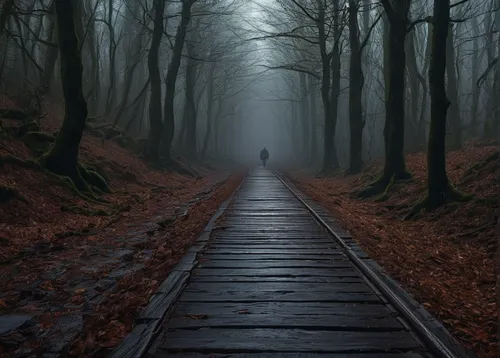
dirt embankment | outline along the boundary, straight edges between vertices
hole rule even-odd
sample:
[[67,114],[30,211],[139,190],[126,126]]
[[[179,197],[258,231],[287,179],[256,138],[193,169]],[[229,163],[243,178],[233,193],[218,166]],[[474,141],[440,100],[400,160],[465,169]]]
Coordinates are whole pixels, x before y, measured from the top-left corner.
[[[55,116],[45,118],[36,126],[30,121],[8,118],[1,118],[0,143],[0,313],[3,322],[0,328],[0,355],[11,357],[50,352],[56,353],[67,352],[73,356],[89,356],[103,354],[116,345],[131,329],[138,310],[146,304],[153,292],[192,244],[220,205],[236,189],[243,177],[243,172],[199,169],[200,179],[151,168],[134,154],[112,141],[89,135],[84,136],[81,147],[81,162],[104,177],[112,189],[112,193],[100,195],[97,202],[77,195],[72,187],[59,178],[16,160],[12,161],[13,156],[22,160],[33,160],[39,152],[50,146],[51,133],[57,130],[60,120]],[[16,105],[3,99],[0,107]]]
[[497,250],[498,240],[495,230],[498,218],[500,156],[498,144],[470,143],[462,150],[449,153],[447,157],[447,167],[450,180],[463,193],[472,194],[475,199],[465,203],[452,203],[432,212],[422,213],[417,220],[401,221],[413,205],[426,195],[426,154],[408,155],[407,164],[414,177],[409,183],[398,184],[389,190],[389,200],[379,202],[375,199],[359,200],[353,195],[376,178],[380,171],[381,163],[370,163],[361,175],[327,178],[312,178],[302,173],[292,173],[291,177],[300,189],[329,209],[352,235],[363,249],[436,317],[442,322],[453,335],[482,358],[498,357],[497,331],[498,327],[498,310],[495,294],[498,264]]

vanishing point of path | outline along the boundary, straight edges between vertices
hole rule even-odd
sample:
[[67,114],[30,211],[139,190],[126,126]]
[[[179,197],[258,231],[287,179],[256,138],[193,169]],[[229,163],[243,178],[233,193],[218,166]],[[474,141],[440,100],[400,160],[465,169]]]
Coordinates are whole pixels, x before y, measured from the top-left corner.
[[363,275],[333,239],[279,178],[270,171],[260,168],[250,173],[234,197],[223,218],[217,224],[206,247],[199,255],[185,287],[161,327],[163,331],[154,344],[152,357],[278,357],[407,358],[438,357],[442,355],[431,355],[428,348],[407,323],[405,319]]

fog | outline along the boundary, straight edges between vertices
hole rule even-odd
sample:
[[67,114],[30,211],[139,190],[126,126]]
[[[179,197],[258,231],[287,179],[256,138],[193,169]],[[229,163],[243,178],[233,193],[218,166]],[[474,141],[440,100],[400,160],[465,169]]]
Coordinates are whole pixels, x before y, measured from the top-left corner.
[[[354,166],[353,151],[359,151],[362,162],[385,156],[384,127],[387,123],[386,98],[389,92],[390,67],[389,21],[381,4],[370,0],[313,1],[309,0],[198,0],[170,1],[134,0],[83,0],[78,2],[76,32],[80,40],[84,73],[83,91],[89,112],[88,125],[92,131],[108,136],[119,135],[130,139],[138,153],[153,159],[180,156],[191,162],[235,161],[249,166],[258,165],[260,149],[267,147],[272,165],[327,171]],[[471,0],[452,7],[446,50],[447,61],[446,88],[449,102],[447,144],[449,148],[458,148],[468,139],[476,137],[498,138],[500,115],[497,100],[500,89],[499,45],[500,1]],[[0,50],[1,66],[1,89],[13,95],[31,98],[29,106],[40,106],[40,101],[61,99],[61,93],[56,24],[53,2],[47,0],[24,0],[16,2],[17,16],[2,16]],[[409,153],[425,149],[430,125],[430,85],[428,77],[431,53],[428,17],[432,15],[433,1],[413,0],[408,12],[407,34],[404,49],[406,56],[405,85],[397,90],[402,94],[404,131],[404,152]],[[359,51],[361,62],[359,70],[353,62],[353,51]],[[361,138],[360,144],[353,143],[352,133]],[[350,98],[360,95],[361,100],[350,104]],[[154,40],[155,32],[159,41],[156,55]],[[361,71],[361,80],[350,75]],[[357,15],[349,17],[350,9],[355,9]],[[355,37],[361,49],[353,47]],[[162,9],[163,18],[154,16]],[[14,10],[5,8],[2,15]],[[360,110],[357,118],[354,109]]]

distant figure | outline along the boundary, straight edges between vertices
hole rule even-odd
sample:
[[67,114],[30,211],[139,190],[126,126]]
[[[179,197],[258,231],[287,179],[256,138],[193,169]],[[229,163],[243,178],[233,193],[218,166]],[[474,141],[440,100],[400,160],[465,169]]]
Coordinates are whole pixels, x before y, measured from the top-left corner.
[[260,154],[260,158],[263,163],[263,167],[266,167],[266,163],[269,158],[269,153],[266,148],[265,148],[261,150]]

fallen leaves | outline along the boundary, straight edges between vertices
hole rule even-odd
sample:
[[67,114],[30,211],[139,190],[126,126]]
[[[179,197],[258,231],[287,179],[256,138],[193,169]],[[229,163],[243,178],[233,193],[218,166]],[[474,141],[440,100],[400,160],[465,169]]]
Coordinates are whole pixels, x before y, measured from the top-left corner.
[[[301,190],[328,208],[332,214],[340,219],[345,229],[349,230],[360,246],[395,279],[445,325],[452,334],[481,358],[492,358],[498,355],[497,329],[498,309],[495,296],[496,282],[495,269],[497,265],[495,260],[498,244],[491,221],[498,206],[490,203],[499,196],[500,188],[491,163],[472,172],[468,168],[490,156],[498,150],[498,146],[480,146],[470,142],[463,150],[449,153],[447,157],[447,168],[450,179],[461,191],[482,198],[491,198],[489,202],[478,200],[465,203],[447,205],[429,213],[425,213],[417,221],[401,221],[401,217],[425,194],[426,180],[426,158],[424,154],[415,154],[407,156],[407,164],[413,176],[410,183],[396,185],[389,190],[389,199],[384,202],[354,200],[349,194],[356,192],[372,181],[379,171],[381,163],[370,164],[365,172],[355,176],[311,179],[300,173],[292,174],[293,179]],[[500,164],[497,159],[496,168],[500,168]]]
[[[242,175],[231,176],[228,180],[221,182],[229,173],[202,172],[203,178],[197,179],[150,168],[136,156],[111,141],[104,141],[85,135],[82,142],[81,157],[85,165],[98,166],[113,189],[113,193],[102,196],[108,203],[91,203],[74,196],[72,192],[55,180],[43,173],[6,164],[0,168],[0,184],[18,189],[26,201],[13,200],[0,207],[0,286],[1,293],[0,308],[1,313],[30,313],[37,316],[34,320],[37,336],[30,333],[20,341],[19,346],[34,351],[50,348],[49,338],[61,338],[63,334],[76,334],[69,348],[72,356],[97,356],[115,346],[132,328],[138,313],[145,306],[160,284],[194,241],[222,202],[232,193],[242,179]],[[27,160],[31,155],[26,146],[18,140],[9,140],[0,144],[0,156],[10,153]],[[54,131],[59,125],[49,118],[43,123],[45,131]],[[73,322],[71,317],[79,317],[71,327],[62,325]],[[93,215],[105,212],[112,214],[105,216]],[[0,346],[0,356],[6,352]],[[65,326],[57,331],[48,330]],[[10,349],[6,354],[12,357]]]

